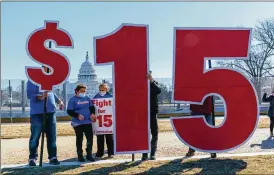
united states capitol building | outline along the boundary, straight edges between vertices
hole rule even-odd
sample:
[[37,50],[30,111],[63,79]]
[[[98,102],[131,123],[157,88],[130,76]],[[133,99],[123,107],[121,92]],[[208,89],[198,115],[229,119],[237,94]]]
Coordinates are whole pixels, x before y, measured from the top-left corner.
[[97,76],[95,72],[94,66],[92,64],[89,60],[88,51],[86,54],[86,59],[82,64],[79,71],[78,75],[78,79],[77,82],[67,82],[66,85],[66,89],[67,99],[69,99],[73,96],[75,95],[74,89],[75,89],[78,84],[83,84],[87,86],[87,91],[86,95],[90,97],[91,99],[97,92],[98,94],[99,87],[98,87],[101,82],[100,82],[97,80]]

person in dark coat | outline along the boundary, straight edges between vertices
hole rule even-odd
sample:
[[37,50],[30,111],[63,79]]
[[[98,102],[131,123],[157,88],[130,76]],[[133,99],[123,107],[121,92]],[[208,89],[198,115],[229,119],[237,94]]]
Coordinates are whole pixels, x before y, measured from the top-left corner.
[[[213,106],[212,100],[212,96],[210,96],[206,98],[203,105],[198,105],[190,104],[190,107],[191,115],[204,115],[206,120],[209,124],[213,124],[212,115],[212,104]],[[194,156],[195,152],[195,150],[191,148],[189,148],[189,150],[187,154],[186,155],[187,157]],[[216,158],[216,153],[211,153],[211,158]]]
[[274,121],[274,110],[273,112],[274,108],[274,91],[273,89],[271,96],[270,94],[267,98],[267,93],[264,93],[263,96],[262,101],[265,102],[269,102],[270,104],[268,111],[268,116],[270,119],[270,137],[273,137],[273,133]]
[[[158,101],[157,94],[158,96],[161,92],[161,90],[158,85],[158,81],[157,83],[152,77],[151,72],[147,74],[147,77],[150,82],[150,126],[152,138],[151,141],[151,151],[150,158],[151,160],[155,160],[156,159],[155,154],[157,150],[158,136],[158,126],[157,115],[159,111],[158,108]],[[147,153],[143,153],[142,157],[142,161],[143,161],[148,159],[148,155]]]

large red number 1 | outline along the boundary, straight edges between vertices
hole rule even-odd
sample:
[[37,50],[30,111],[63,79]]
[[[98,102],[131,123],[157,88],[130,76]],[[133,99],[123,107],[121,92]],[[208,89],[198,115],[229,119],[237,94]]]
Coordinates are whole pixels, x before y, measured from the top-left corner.
[[114,147],[115,153],[123,153],[146,152],[150,149],[149,141],[148,103],[148,81],[146,78],[146,74],[148,71],[148,42],[147,44],[148,27],[144,25],[138,25],[134,26],[130,25],[121,25],[116,31],[105,36],[95,37],[94,42],[95,54],[95,63],[99,63],[100,66],[102,63],[113,64],[113,73],[114,79],[113,83],[114,101],[114,114],[113,118],[114,130]]
[[182,101],[194,104],[202,104],[206,96],[215,94],[221,96],[225,103],[225,114],[226,118],[222,125],[218,127],[211,127],[206,124],[202,116],[193,116],[186,118],[172,118],[173,127],[177,135],[184,143],[193,148],[201,151],[210,152],[223,152],[237,147],[243,144],[254,132],[258,118],[258,103],[253,86],[244,76],[234,70],[219,68],[205,70],[205,62],[206,58],[211,59],[248,59],[249,44],[251,35],[251,29],[175,29],[175,54],[174,58],[175,68],[173,77],[174,87],[175,88],[173,97],[175,101]]

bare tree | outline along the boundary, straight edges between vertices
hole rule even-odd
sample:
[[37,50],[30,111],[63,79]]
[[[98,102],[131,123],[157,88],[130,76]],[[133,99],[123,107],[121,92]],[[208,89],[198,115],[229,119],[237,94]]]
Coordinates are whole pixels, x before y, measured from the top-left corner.
[[253,83],[255,87],[258,97],[261,103],[261,88],[264,82],[263,77],[273,77],[273,69],[274,67],[271,59],[274,54],[274,18],[272,19],[263,21],[259,21],[253,30],[252,42],[249,54],[249,60],[244,60],[222,61],[216,61],[217,65],[224,67],[228,67],[232,68],[239,69],[248,76]]
[[169,93],[167,85],[163,84],[164,83],[159,83],[159,86],[161,90],[161,92],[158,96],[159,103],[160,101],[163,105],[164,102],[168,102],[169,100]]
[[9,96],[8,91],[6,90],[1,90],[1,106],[8,102]]

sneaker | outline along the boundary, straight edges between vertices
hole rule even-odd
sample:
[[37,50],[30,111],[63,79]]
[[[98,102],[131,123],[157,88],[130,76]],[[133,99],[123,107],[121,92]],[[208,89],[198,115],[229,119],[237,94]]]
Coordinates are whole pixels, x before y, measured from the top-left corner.
[[56,159],[58,158],[53,158],[55,159],[51,159],[49,162],[49,164],[55,165],[59,165],[61,163]]
[[36,160],[34,159],[30,159],[28,165],[31,166],[36,166]]
[[190,157],[194,156],[195,152],[193,151],[188,151],[188,154],[187,152],[186,157]]
[[155,155],[151,155],[150,158],[150,160],[156,160],[156,156]]
[[88,155],[87,154],[86,159],[92,162],[95,162],[95,159],[91,156],[93,155]]
[[96,152],[95,158],[99,158],[98,159],[103,157],[103,155],[101,155],[97,153]]
[[108,155],[108,158],[114,158],[114,155]]
[[216,158],[217,156],[217,154],[215,153],[211,153],[211,158]]
[[144,161],[148,160],[148,154],[147,153],[143,153],[142,156],[141,160]]
[[78,161],[81,162],[85,162],[85,158],[82,156],[78,156]]

